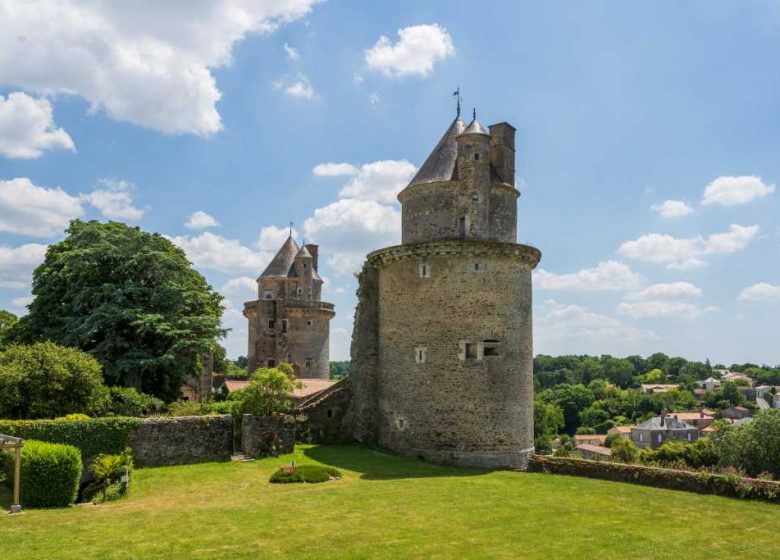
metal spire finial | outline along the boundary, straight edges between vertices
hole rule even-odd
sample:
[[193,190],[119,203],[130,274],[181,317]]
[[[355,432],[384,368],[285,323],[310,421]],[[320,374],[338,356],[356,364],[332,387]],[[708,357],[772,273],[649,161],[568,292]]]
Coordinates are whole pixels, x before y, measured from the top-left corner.
[[473,108],[473,120],[476,120],[476,110],[477,109]]
[[459,87],[451,94],[457,98],[457,100],[456,117],[460,117],[461,111],[461,100],[460,89]]
[[292,237],[293,235],[293,221],[289,222],[289,237]]

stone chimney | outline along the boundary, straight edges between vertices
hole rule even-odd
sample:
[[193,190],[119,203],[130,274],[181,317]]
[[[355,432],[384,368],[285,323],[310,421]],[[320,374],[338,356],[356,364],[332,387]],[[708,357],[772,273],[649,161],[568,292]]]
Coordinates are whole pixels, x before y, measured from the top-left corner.
[[508,184],[514,186],[515,182],[515,128],[505,122],[489,126],[490,136],[490,162],[503,182]]
[[318,271],[318,245],[314,244],[306,244],[306,247],[313,259],[312,265],[315,271]]

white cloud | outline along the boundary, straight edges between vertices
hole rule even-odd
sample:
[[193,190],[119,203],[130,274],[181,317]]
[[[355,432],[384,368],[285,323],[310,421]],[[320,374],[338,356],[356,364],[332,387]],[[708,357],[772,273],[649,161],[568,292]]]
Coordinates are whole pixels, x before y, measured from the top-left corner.
[[255,279],[245,276],[234,278],[227,281],[220,290],[221,293],[231,300],[242,301],[247,301],[251,299],[257,299],[258,286]]
[[48,99],[42,97],[37,99],[22,92],[12,92],[5,98],[0,94],[0,155],[10,158],[33,159],[40,157],[45,150],[65,149],[75,151],[74,143],[66,131],[57,127],[54,121],[52,108]]
[[665,218],[674,218],[687,216],[694,212],[694,209],[687,203],[683,201],[671,200],[667,200],[660,204],[651,206],[651,209],[656,212],[661,216]]
[[0,231],[39,237],[48,237],[62,234],[71,219],[79,217],[84,213],[79,198],[70,195],[59,188],[48,188],[35,185],[28,178],[17,178],[6,181],[0,180]]
[[454,55],[455,51],[451,37],[445,29],[437,24],[430,25],[418,25],[402,28],[398,30],[399,41],[393,45],[388,37],[382,35],[373,47],[365,51],[365,58],[368,68],[378,71],[386,75],[398,77],[409,75],[425,76],[432,72],[436,62]]
[[369,101],[372,105],[376,105],[379,103],[380,99],[379,94],[376,92],[372,92],[369,96]]
[[184,226],[190,229],[205,229],[213,227],[217,227],[221,225],[213,216],[203,211],[197,211],[190,215]]
[[288,59],[294,61],[300,59],[300,53],[298,49],[289,45],[288,43],[284,43],[283,48],[286,54]]
[[622,354],[635,353],[642,343],[660,339],[657,335],[651,331],[625,325],[620,320],[597,313],[584,306],[560,304],[553,300],[548,300],[539,309],[534,319],[535,333],[535,348],[537,352],[553,354],[599,354],[603,353]]
[[767,283],[758,283],[742,290],[738,297],[739,300],[748,301],[767,301],[769,302],[780,301],[780,285],[774,285]]
[[676,301],[653,300],[649,301],[621,302],[618,306],[618,313],[629,316],[633,318],[691,318],[696,317],[705,312],[717,310],[717,307],[710,306],[706,308],[702,308],[694,304],[686,302]]
[[371,200],[384,203],[396,203],[397,195],[408,183],[416,170],[416,166],[405,160],[383,160],[361,165],[357,172],[342,188],[339,192],[339,196],[346,198],[354,198],[362,200]]
[[348,198],[339,200],[325,207],[316,209],[313,215],[305,221],[303,229],[307,238],[327,248],[329,265],[336,274],[348,274],[359,270],[367,252],[400,242],[401,217],[399,211],[394,207],[380,204],[374,201]]
[[27,244],[17,247],[0,246],[0,287],[17,289],[29,287],[31,280],[32,272],[37,266],[43,262],[47,246],[40,244]]
[[101,215],[109,219],[130,220],[132,221],[141,219],[147,210],[134,206],[132,197],[133,185],[127,181],[108,179],[100,179],[99,182],[104,188],[95,190],[88,194],[82,195],[83,199],[101,212]]
[[357,167],[348,163],[334,163],[330,162],[316,165],[312,171],[315,176],[320,177],[327,177],[350,176],[355,175],[360,171]]
[[759,176],[723,176],[717,178],[705,187],[702,203],[706,205],[734,206],[748,203],[752,201],[772,194],[776,189],[775,185],[766,185]]
[[320,0],[226,0],[219,2],[160,2],[153,0],[139,0],[131,2],[107,2],[62,0],[57,2],[16,2],[0,11],[0,29],[7,30],[0,35],[0,74],[2,82],[38,92],[75,94],[89,101],[92,111],[103,110],[114,119],[130,122],[166,133],[191,133],[206,135],[219,131],[222,125],[215,105],[221,96],[211,70],[231,64],[232,47],[248,33],[268,33],[285,23],[303,17]]
[[699,236],[692,238],[676,238],[667,234],[661,234],[653,233],[644,235],[635,240],[623,243],[617,251],[622,255],[639,260],[663,265],[671,269],[690,269],[703,267],[707,264],[702,257],[706,255],[733,253],[743,250],[759,232],[759,226],[743,226],[731,224],[727,232],[710,235],[706,238]]
[[698,298],[702,295],[701,289],[689,282],[682,282],[660,283],[651,285],[641,290],[629,293],[625,296],[627,300],[636,301],[646,301],[662,299],[673,299]]
[[272,85],[275,89],[283,91],[285,95],[294,99],[313,100],[316,96],[315,91],[308,78],[304,74],[300,74],[294,79],[285,79],[274,81]]
[[181,236],[169,237],[172,242],[184,250],[188,258],[196,267],[215,270],[226,273],[251,272],[259,274],[271,260],[273,254],[262,252],[256,252],[242,245],[238,240],[225,238],[210,232],[205,232],[196,236]]
[[291,234],[296,239],[299,232],[294,228],[290,231],[290,227],[277,227],[273,225],[261,228],[256,246],[262,251],[272,252],[274,254],[278,251]]
[[534,275],[534,288],[545,290],[596,291],[621,290],[636,289],[641,283],[641,277],[626,265],[615,261],[602,261],[594,268],[581,270],[575,273],[565,274],[558,274],[539,269]]
[[18,317],[25,316],[28,312],[27,306],[34,300],[34,296],[31,295],[27,296],[22,296],[13,298],[10,303],[10,311],[14,313]]
[[363,84],[365,80],[363,76],[357,73],[353,73],[352,81],[355,86],[359,86]]

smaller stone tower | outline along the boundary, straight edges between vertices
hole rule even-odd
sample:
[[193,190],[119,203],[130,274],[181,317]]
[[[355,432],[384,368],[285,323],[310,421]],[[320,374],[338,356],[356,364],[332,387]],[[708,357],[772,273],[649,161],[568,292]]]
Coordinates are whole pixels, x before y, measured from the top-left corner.
[[248,368],[250,373],[259,367],[272,367],[282,362],[290,362],[299,378],[329,378],[329,324],[335,313],[333,304],[321,301],[322,280],[317,273],[318,261],[318,246],[311,244],[299,246],[290,235],[258,280],[258,300],[245,303],[244,316],[249,320]]

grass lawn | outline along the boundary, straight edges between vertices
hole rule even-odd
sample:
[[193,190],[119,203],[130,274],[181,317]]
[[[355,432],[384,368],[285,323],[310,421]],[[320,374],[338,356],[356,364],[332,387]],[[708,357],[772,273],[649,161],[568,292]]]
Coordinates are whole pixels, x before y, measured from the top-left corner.
[[[203,558],[508,558],[647,559],[780,558],[780,506],[567,476],[471,470],[438,466],[358,447],[344,446],[299,446],[295,455],[244,463],[218,463],[137,470],[129,498],[101,506],[82,506],[52,510],[27,510],[18,516],[0,515],[0,559]],[[270,473],[294,457],[301,464],[327,464],[341,469],[345,479],[319,484],[269,485]],[[8,503],[7,492],[0,497],[3,507]]]

